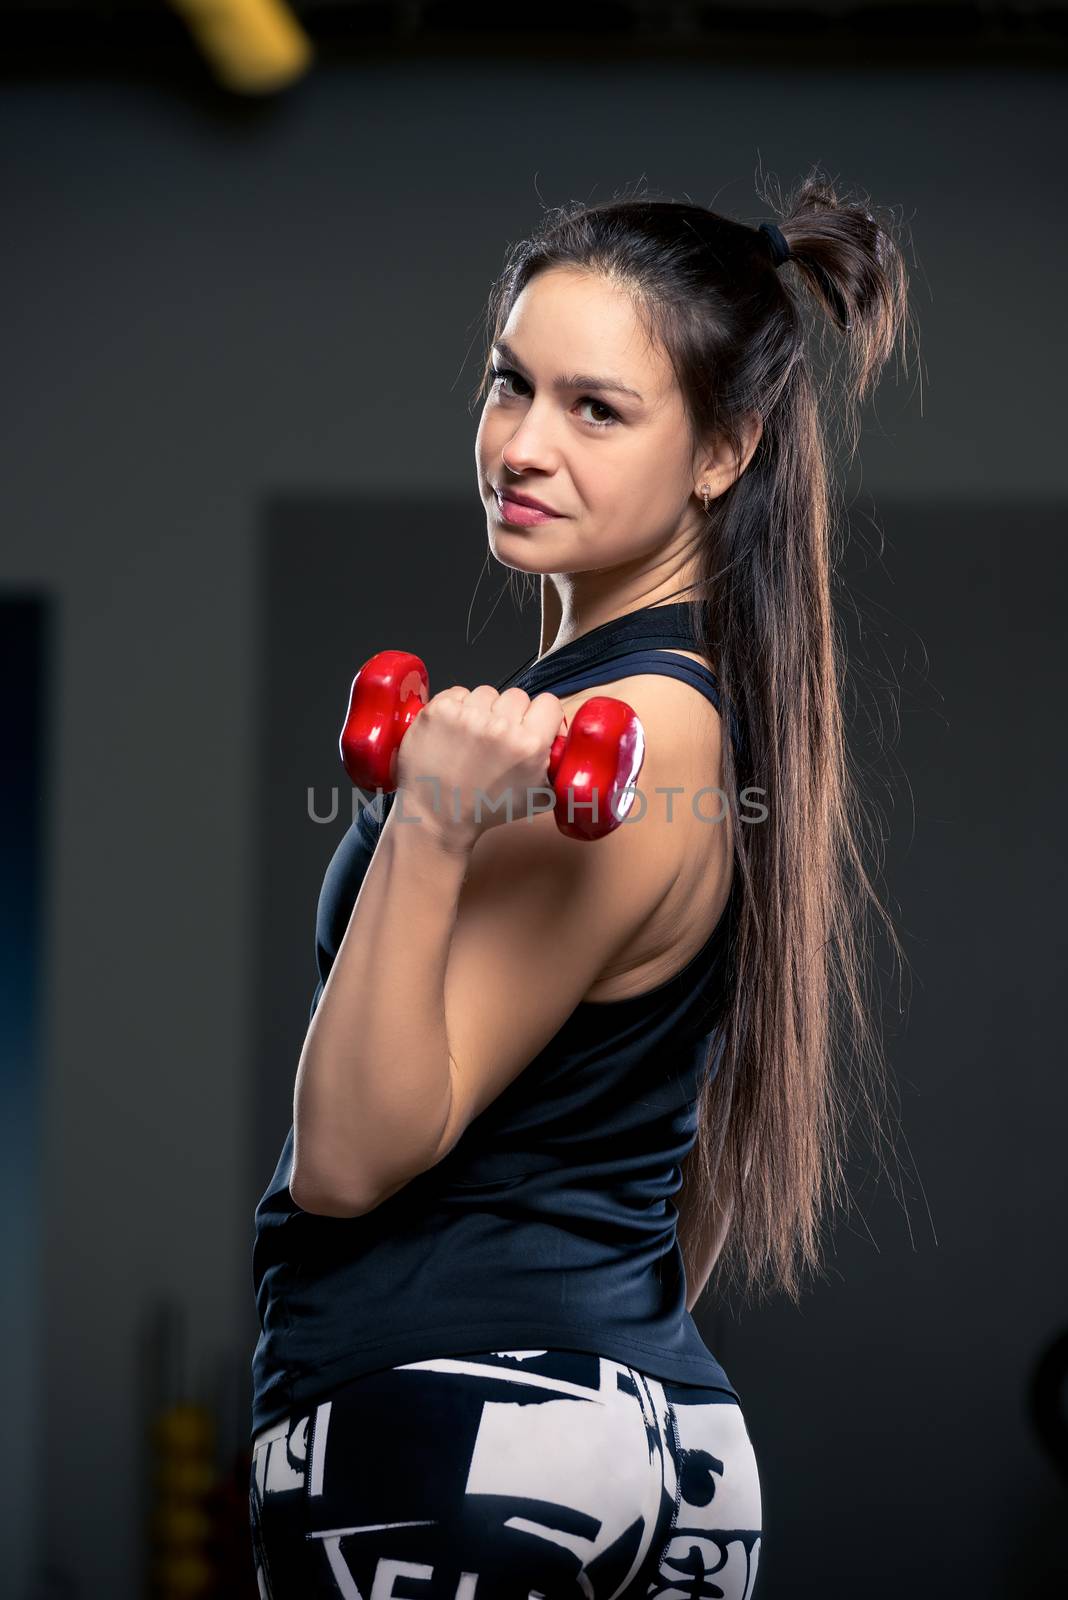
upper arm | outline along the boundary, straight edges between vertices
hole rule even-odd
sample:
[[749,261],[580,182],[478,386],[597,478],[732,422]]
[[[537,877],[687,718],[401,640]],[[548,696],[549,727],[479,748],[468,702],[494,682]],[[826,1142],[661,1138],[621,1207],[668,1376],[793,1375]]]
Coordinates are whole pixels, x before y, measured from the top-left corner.
[[[444,1000],[452,1073],[452,1100],[449,1119],[432,1161],[446,1156],[471,1121],[496,1098],[555,1035],[588,990],[672,890],[700,831],[700,847],[709,849],[708,835],[721,831],[678,817],[668,822],[666,806],[649,804],[644,815],[594,842],[572,841],[558,831],[551,811],[486,831],[476,842],[462,890],[447,963]],[[668,677],[648,675],[601,687],[631,703],[646,731],[646,756],[637,784],[652,801],[657,785],[696,786],[708,781],[710,759],[718,772],[718,752],[700,751],[698,740],[708,741],[710,722],[692,689]],[[570,698],[576,704],[589,697],[586,693]]]

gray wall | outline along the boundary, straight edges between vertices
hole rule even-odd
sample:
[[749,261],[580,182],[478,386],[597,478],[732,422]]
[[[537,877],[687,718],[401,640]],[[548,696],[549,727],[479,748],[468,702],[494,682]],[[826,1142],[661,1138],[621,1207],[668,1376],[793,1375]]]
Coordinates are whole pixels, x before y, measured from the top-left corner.
[[[120,1600],[140,1593],[143,1456],[136,1372],[146,1304],[164,1292],[187,1305],[194,1374],[255,1339],[250,1283],[251,1206],[269,1176],[259,1157],[260,757],[263,509],[279,495],[378,495],[389,505],[427,494],[469,497],[471,541],[456,552],[474,590],[485,554],[467,398],[476,380],[480,307],[505,245],[535,221],[540,199],[599,198],[636,179],[758,219],[757,161],[787,185],[815,161],[905,214],[915,231],[924,377],[881,391],[852,486],[902,529],[888,555],[895,611],[931,651],[933,680],[969,754],[956,779],[927,694],[909,776],[917,800],[911,912],[920,982],[909,1035],[894,1049],[929,1192],[951,1212],[937,1251],[921,1229],[911,1270],[903,1269],[894,1212],[879,1223],[895,1266],[851,1244],[842,1279],[810,1296],[800,1313],[770,1308],[725,1325],[722,1348],[752,1411],[785,1560],[768,1553],[768,1594],[855,1595],[860,1577],[941,1593],[947,1564],[975,1596],[1003,1591],[989,1527],[1007,1552],[1051,1480],[1014,1411],[1025,1350],[1056,1317],[1055,1290],[1036,1253],[1051,1235],[1048,1133],[1066,1109],[1048,995],[1053,883],[1064,849],[1054,834],[1040,858],[1042,897],[1029,898],[1024,821],[1002,802],[1022,732],[1039,741],[1064,668],[1045,640],[1062,559],[1055,514],[1067,491],[1054,325],[1065,245],[1053,130],[1063,126],[1059,79],[979,73],[782,74],[639,65],[542,73],[455,63],[322,69],[271,117],[232,127],[161,91],[128,85],[8,86],[0,111],[6,233],[2,584],[44,588],[58,599],[47,921],[39,1424],[28,1444],[34,1535],[13,1542],[14,1567],[44,1545],[64,1594]],[[848,1441],[827,1443],[825,1408],[841,1410],[833,1351],[853,1351],[852,1378],[886,1399],[873,1427],[908,1426],[912,1458],[971,1416],[969,1507],[989,1541],[978,1545],[956,1484],[947,1517],[926,1474],[901,1472],[899,1503],[855,1498],[873,1473],[862,1406]],[[883,1378],[896,1373],[904,1338],[877,1318],[883,1295],[907,1301],[919,1281],[939,1291],[911,1335],[910,1384],[878,1390],[855,1356],[886,1339]],[[959,501],[988,510],[974,553]],[[536,647],[532,621],[515,634],[517,660]],[[417,591],[410,635],[438,603]],[[293,977],[293,1006],[311,996],[305,968]],[[309,942],[316,883],[304,893]]]

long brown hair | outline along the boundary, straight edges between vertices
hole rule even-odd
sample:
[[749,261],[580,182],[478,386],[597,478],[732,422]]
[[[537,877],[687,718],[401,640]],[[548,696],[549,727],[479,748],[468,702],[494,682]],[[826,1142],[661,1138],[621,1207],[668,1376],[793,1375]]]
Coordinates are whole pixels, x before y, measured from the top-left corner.
[[[738,751],[723,739],[723,785],[730,808],[738,886],[731,998],[713,1044],[698,1103],[697,1170],[709,1209],[731,1208],[723,1261],[744,1289],[778,1286],[796,1297],[803,1272],[821,1261],[821,1222],[829,1204],[843,1199],[847,1134],[859,1109],[882,1151],[887,1103],[885,1053],[872,995],[871,916],[881,924],[902,967],[905,955],[864,860],[871,819],[846,750],[840,681],[845,661],[831,594],[842,531],[829,461],[840,444],[856,450],[859,408],[896,346],[907,371],[908,333],[914,331],[904,258],[889,215],[877,215],[866,199],[841,198],[829,181],[813,170],[777,209],[792,258],[777,270],[759,229],[705,208],[645,194],[550,209],[532,236],[512,246],[487,304],[487,357],[478,395],[492,382],[491,351],[521,290],[539,273],[564,266],[602,274],[629,293],[644,326],[668,355],[683,396],[694,446],[719,436],[741,457],[743,420],[759,413],[764,430],[748,466],[707,510],[694,615],[724,698],[738,713],[746,742]],[[740,820],[738,795],[752,785],[762,789],[769,816],[757,827]]]

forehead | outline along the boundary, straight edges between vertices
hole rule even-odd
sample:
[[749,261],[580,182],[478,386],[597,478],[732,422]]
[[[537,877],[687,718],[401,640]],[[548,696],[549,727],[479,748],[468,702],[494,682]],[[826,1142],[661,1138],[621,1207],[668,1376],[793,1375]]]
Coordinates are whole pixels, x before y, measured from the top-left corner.
[[674,375],[664,351],[648,335],[627,291],[600,274],[555,268],[537,275],[516,299],[501,334],[529,366],[542,368],[548,373],[577,370],[611,376],[639,391],[644,396],[655,397],[674,386]]

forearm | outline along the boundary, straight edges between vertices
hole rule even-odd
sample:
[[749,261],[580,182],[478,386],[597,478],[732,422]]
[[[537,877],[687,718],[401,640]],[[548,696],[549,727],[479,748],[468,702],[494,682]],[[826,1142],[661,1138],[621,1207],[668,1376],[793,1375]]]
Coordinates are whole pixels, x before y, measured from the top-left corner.
[[335,1205],[340,1216],[367,1209],[430,1163],[448,1122],[451,1103],[451,1067],[443,1001],[449,947],[470,852],[444,846],[426,820],[404,821],[399,794],[369,865],[333,965],[307,1033],[297,1070],[294,1100],[294,1190]]

